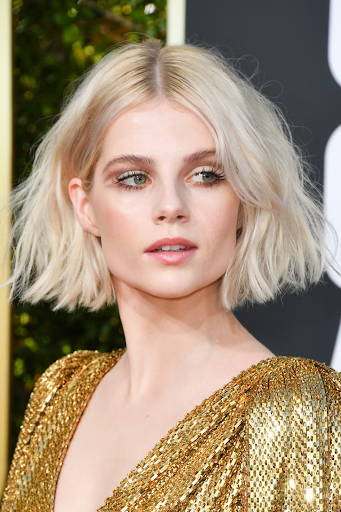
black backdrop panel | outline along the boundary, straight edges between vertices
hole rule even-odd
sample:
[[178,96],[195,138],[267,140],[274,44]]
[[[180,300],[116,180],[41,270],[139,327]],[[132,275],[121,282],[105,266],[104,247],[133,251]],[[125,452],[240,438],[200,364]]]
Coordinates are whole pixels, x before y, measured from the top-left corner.
[[[271,99],[280,105],[293,129],[296,142],[305,148],[315,169],[314,178],[322,187],[323,179],[323,165],[325,146],[331,134],[341,121],[341,89],[334,80],[329,70],[327,57],[329,2],[318,0],[287,0],[281,3],[270,0],[187,0],[186,13],[186,42],[205,43],[218,47],[226,57],[234,59],[238,68],[248,76],[252,76],[253,82]],[[255,336],[277,354],[308,357],[330,363],[340,321],[341,303],[341,291],[326,276],[323,283],[300,295],[288,295],[265,305],[257,305],[236,311],[236,316]]]

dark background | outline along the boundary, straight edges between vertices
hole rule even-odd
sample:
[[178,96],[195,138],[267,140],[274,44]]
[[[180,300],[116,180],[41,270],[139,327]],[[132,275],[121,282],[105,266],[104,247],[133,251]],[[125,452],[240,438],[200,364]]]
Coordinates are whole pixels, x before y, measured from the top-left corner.
[[[284,1],[260,0],[187,0],[186,15],[186,42],[202,43],[218,47],[227,58],[232,60],[239,70],[251,78],[258,89],[281,107],[293,131],[296,143],[304,149],[313,167],[312,177],[322,188],[324,151],[328,138],[341,121],[341,90],[334,80],[329,70],[327,58],[329,2],[318,0],[288,0]],[[308,357],[330,364],[340,320],[341,308],[341,292],[326,275],[323,283],[300,295],[286,295],[266,305],[249,306],[236,312],[237,317],[253,334],[276,354]]]

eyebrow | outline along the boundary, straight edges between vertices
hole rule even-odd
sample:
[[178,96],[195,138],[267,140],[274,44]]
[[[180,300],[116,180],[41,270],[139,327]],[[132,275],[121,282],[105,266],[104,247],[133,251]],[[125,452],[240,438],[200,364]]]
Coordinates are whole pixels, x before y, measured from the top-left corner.
[[[155,160],[150,157],[139,155],[129,154],[121,155],[117,157],[110,160],[105,166],[103,170],[104,174],[112,165],[124,163],[130,163],[134,165],[155,165]],[[208,157],[217,155],[215,149],[211,149],[207,150],[203,150],[187,155],[183,156],[183,163],[195,163]]]
[[204,150],[196,152],[190,155],[184,156],[183,159],[184,163],[194,163],[198,161],[202,160],[208,157],[217,155],[216,154],[215,148],[210,150]]

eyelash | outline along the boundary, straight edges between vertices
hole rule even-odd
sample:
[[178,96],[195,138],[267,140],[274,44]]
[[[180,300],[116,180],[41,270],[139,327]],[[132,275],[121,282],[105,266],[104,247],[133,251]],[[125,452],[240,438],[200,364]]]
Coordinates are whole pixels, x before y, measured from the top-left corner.
[[218,171],[213,168],[208,170],[203,169],[203,170],[199,172],[194,174],[194,176],[196,176],[204,174],[212,174],[215,178],[216,179],[212,182],[205,182],[207,183],[201,182],[202,183],[198,182],[196,183],[200,186],[208,187],[207,186],[211,187],[216,185],[220,185],[220,182],[226,179],[226,177],[224,173],[223,172],[219,173]]
[[142,175],[148,177],[148,174],[144,172],[138,171],[129,171],[126,173],[124,173],[123,177],[113,178],[112,179],[112,183],[129,190],[136,190],[142,188],[144,188],[144,186],[134,186],[125,184],[124,181],[129,178],[136,176],[140,176]]
[[[116,178],[112,178],[112,183],[131,191],[145,188],[145,184],[140,186],[127,185],[124,181],[131,177],[143,175],[144,176],[149,177],[148,173],[143,172],[139,171],[129,171],[121,177]],[[194,176],[205,174],[212,174],[215,178],[214,182],[207,182],[205,183],[201,182],[197,182],[197,186],[210,187],[221,184],[219,183],[227,178],[224,173],[220,173],[212,168],[208,170],[203,169],[203,170],[199,172],[194,174]]]

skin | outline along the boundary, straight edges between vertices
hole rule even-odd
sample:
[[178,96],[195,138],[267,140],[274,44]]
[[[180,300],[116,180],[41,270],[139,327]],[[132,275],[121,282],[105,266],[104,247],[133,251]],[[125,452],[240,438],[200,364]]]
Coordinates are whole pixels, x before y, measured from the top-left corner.
[[[219,285],[236,246],[236,232],[240,225],[240,200],[226,179],[217,180],[211,172],[224,173],[213,155],[202,156],[194,162],[183,161],[191,155],[215,149],[214,139],[207,125],[191,111],[164,101],[154,101],[124,112],[114,120],[106,135],[90,193],[85,194],[80,178],[71,179],[69,192],[78,219],[83,229],[100,238],[104,256],[113,277],[120,314],[126,338],[127,350],[119,362],[100,382],[77,428],[63,465],[57,488],[55,512],[94,512],[128,474],[175,424],[196,406],[247,367],[273,355],[241,326],[232,313],[221,308],[219,301]],[[194,242],[198,249],[191,259],[176,265],[166,265],[151,258],[145,251],[152,243],[166,237],[182,237]],[[123,155],[146,156],[150,161],[137,164],[126,162],[109,163]],[[137,172],[147,177],[124,179],[128,172]],[[119,186],[123,183],[134,188]]]

